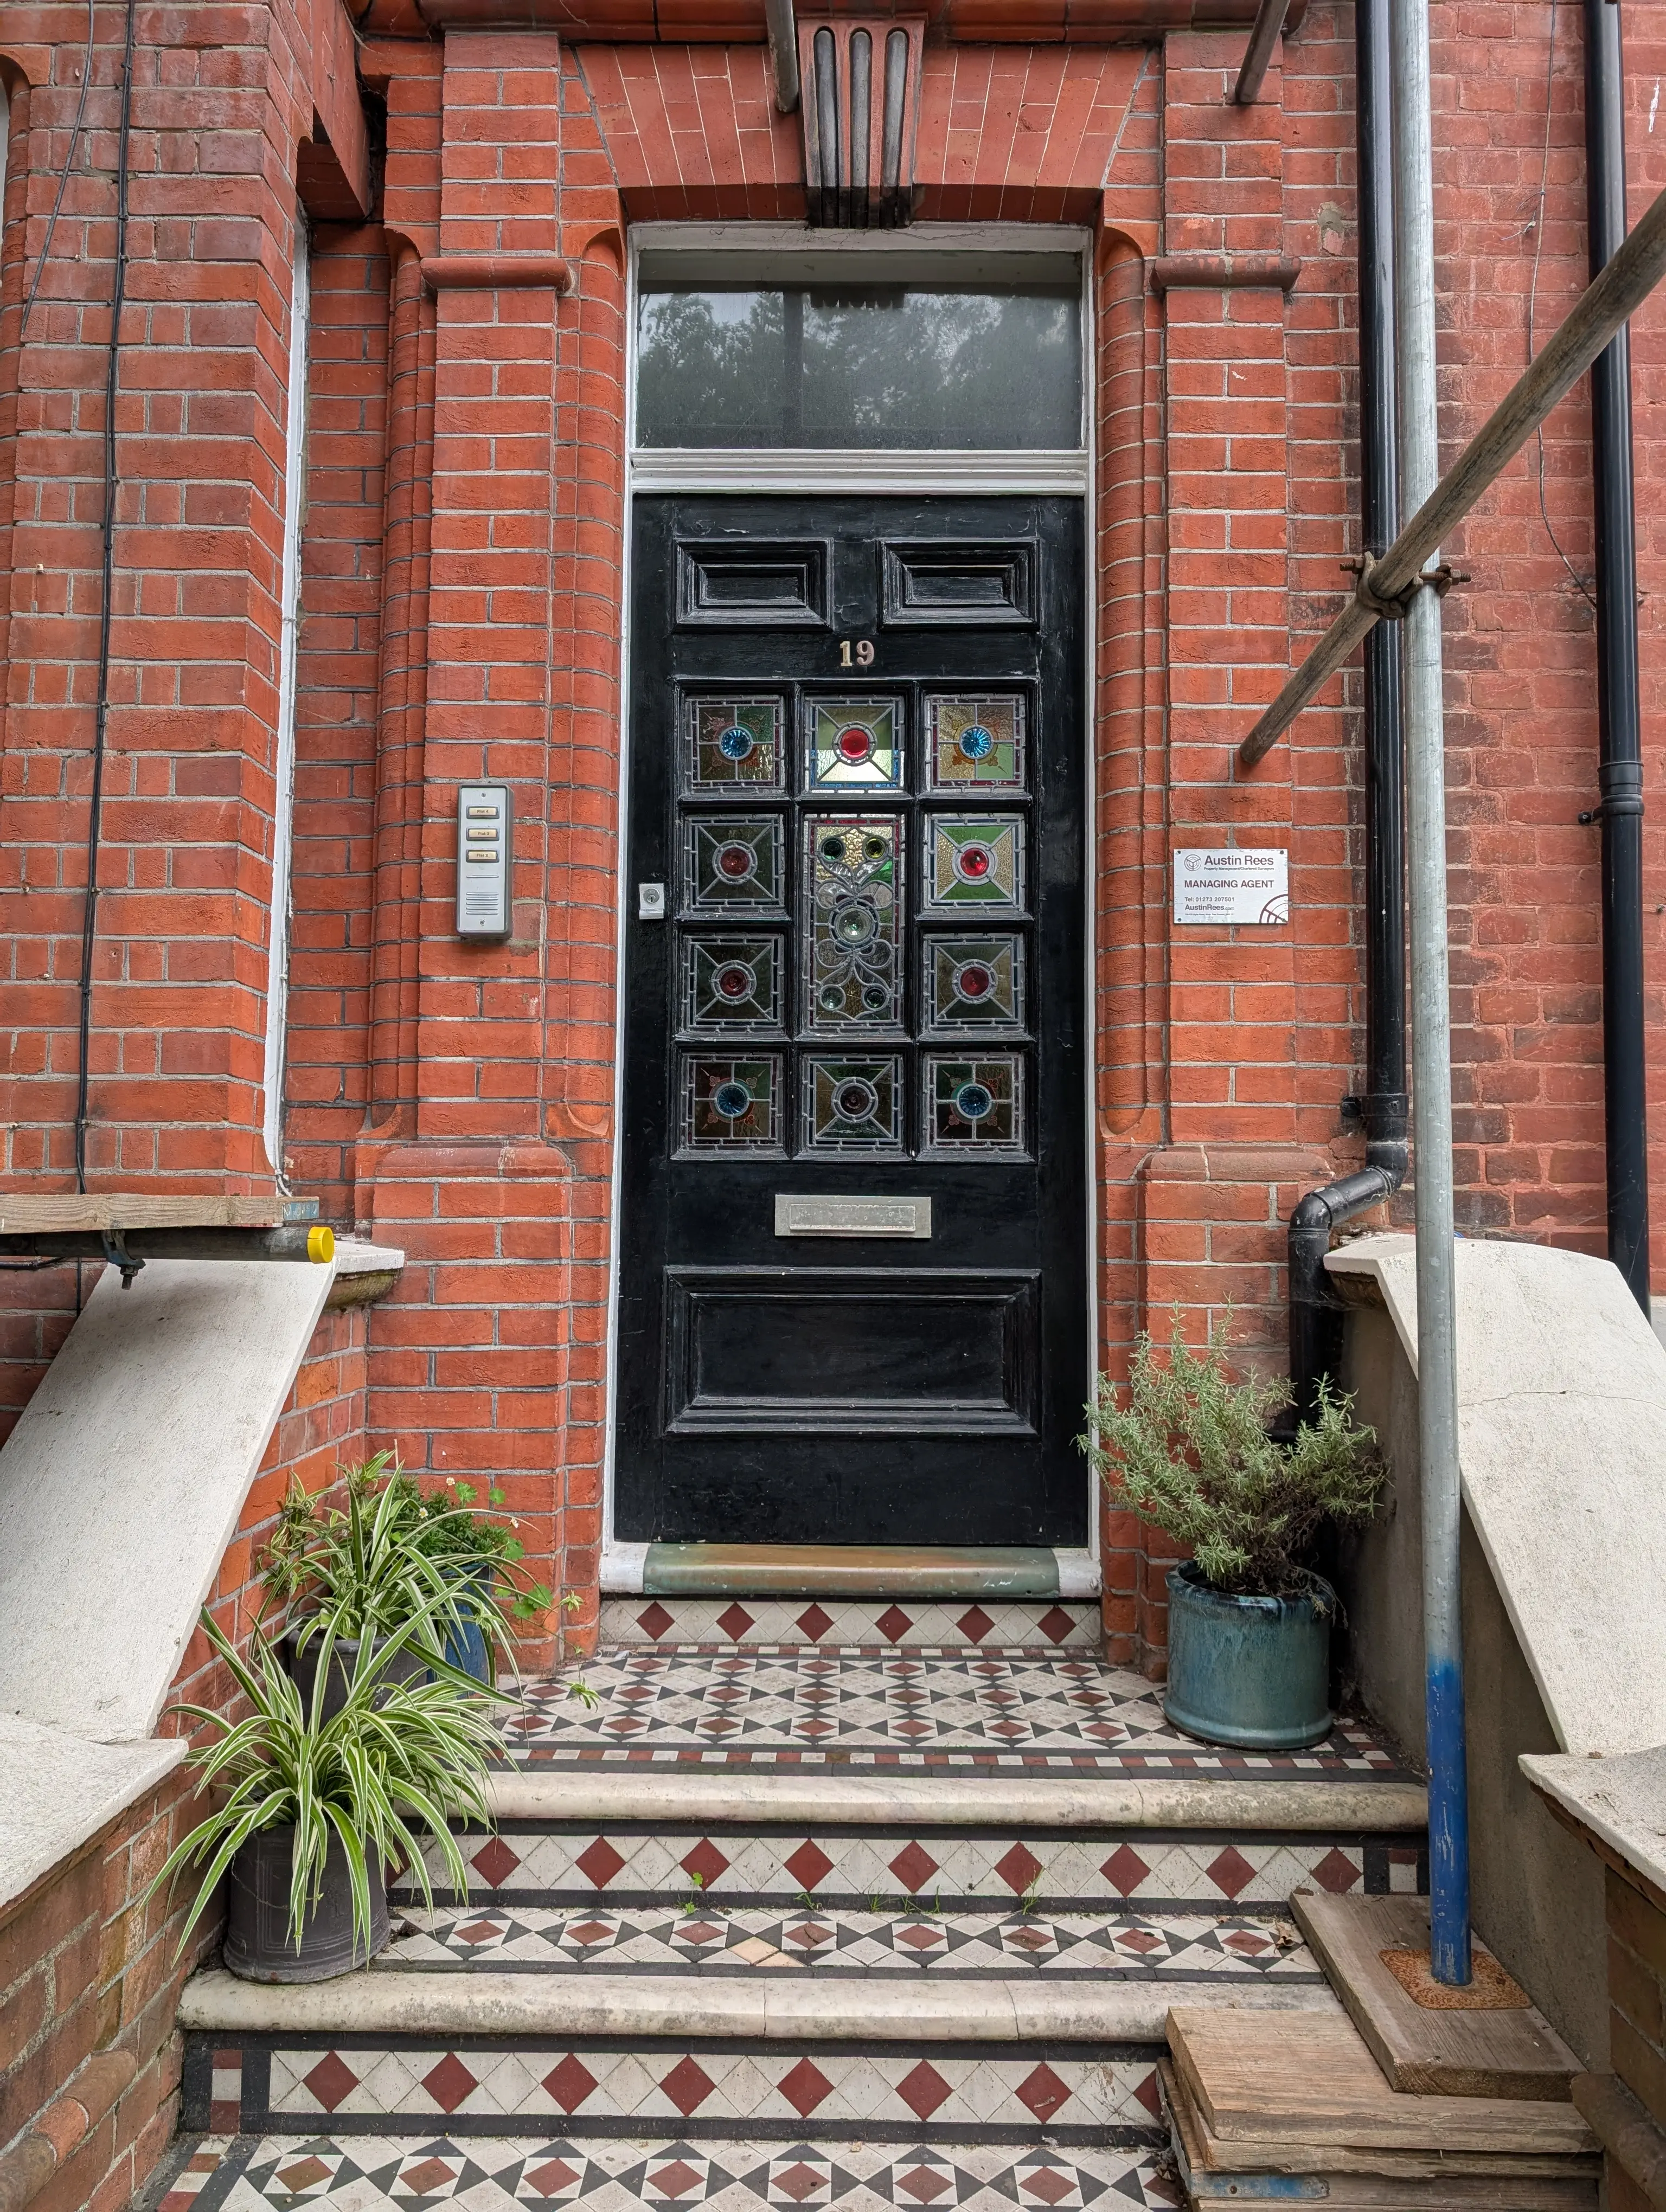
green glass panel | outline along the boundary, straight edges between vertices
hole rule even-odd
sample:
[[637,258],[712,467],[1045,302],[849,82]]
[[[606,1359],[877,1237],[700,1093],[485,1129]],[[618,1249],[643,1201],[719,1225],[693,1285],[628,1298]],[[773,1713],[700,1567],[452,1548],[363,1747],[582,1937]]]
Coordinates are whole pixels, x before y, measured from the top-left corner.
[[684,824],[685,864],[692,907],[704,910],[780,906],[782,890],[783,839],[781,823],[774,817],[690,817]]
[[775,790],[782,788],[784,755],[781,741],[782,708],[775,697],[689,701],[685,709],[685,769],[689,790],[699,792],[750,788]]
[[860,1060],[809,1059],[804,1064],[802,1085],[803,1143],[815,1152],[857,1152],[896,1151],[901,1146],[902,1064],[898,1056]]
[[895,699],[815,700],[807,703],[806,784],[809,789],[848,791],[901,790],[903,781],[901,707]]
[[1023,1022],[1023,942],[1016,934],[976,938],[936,937],[927,939],[924,949],[925,1001],[927,1025],[935,1030],[983,1030],[1018,1027]]
[[927,906],[933,910],[947,913],[971,908],[1021,912],[1024,902],[1025,825],[1018,817],[992,815],[971,818],[933,817],[928,830],[930,856]]
[[684,1023],[687,1028],[715,1030],[778,1026],[781,1017],[781,948],[779,939],[770,937],[685,939],[684,945]]
[[926,751],[929,789],[954,793],[970,790],[1021,792],[1025,782],[1025,702],[1021,696],[931,697],[925,702]]
[[683,1062],[682,1132],[684,1146],[692,1152],[780,1152],[781,1139],[782,1062],[777,1054],[748,1058],[686,1057]]
[[985,1054],[971,1060],[927,1054],[924,1067],[924,1119],[927,1147],[933,1152],[1019,1152],[1024,1145],[1024,1065],[1020,1054]]

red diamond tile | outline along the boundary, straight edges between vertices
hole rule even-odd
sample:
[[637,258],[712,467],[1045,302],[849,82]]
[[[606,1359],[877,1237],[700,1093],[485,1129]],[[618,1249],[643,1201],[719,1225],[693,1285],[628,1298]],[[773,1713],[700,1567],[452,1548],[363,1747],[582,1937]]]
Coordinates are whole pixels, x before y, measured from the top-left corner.
[[1333,1848],[1313,1870],[1314,1877],[1326,1892],[1339,1894],[1346,1893],[1358,1885],[1361,1878],[1359,1868],[1341,1850]]
[[714,2086],[710,2079],[691,2057],[684,2057],[660,2083],[661,2091],[685,2119],[711,2093]]
[[680,1863],[684,1871],[705,1887],[708,1887],[729,1867],[730,1862],[708,1838],[702,1838],[684,1856]]
[[806,2057],[795,2063],[777,2085],[780,2093],[793,2106],[802,2119],[807,2119],[831,2092],[832,2085],[820,2070]]
[[331,2169],[315,2156],[309,2156],[288,2166],[279,2167],[275,2178],[285,2194],[295,2195],[331,2177]]
[[489,1887],[500,1887],[521,1863],[520,1857],[500,1836],[492,1836],[473,1856],[471,1863],[472,1869]]
[[894,1604],[878,1618],[876,1626],[887,1641],[895,1644],[913,1625],[911,1618]]
[[687,2196],[694,2189],[702,2185],[705,2177],[702,2170],[689,2165],[685,2160],[678,2160],[656,2172],[650,2172],[647,2177],[648,2185],[657,2196],[672,2199]]
[[951,2086],[928,2062],[921,2061],[897,2085],[896,2094],[921,2123],[925,2122],[952,2094]]
[[678,1923],[673,1931],[678,1941],[698,1946],[721,1941],[726,1933],[723,1925],[697,1919],[691,1923],[684,1921]]
[[326,2112],[333,2112],[352,2089],[357,2086],[358,2078],[337,2052],[330,2051],[303,2077],[304,2085]]
[[954,2187],[950,2178],[937,2168],[921,2166],[897,2176],[896,2187],[921,2204],[931,2203]]
[[652,1640],[660,1641],[674,1624],[674,1615],[656,1600],[637,1616],[637,1625]]
[[909,1843],[890,1863],[890,1869],[909,1895],[919,1894],[933,1875],[939,1871],[939,1864],[915,1839]]
[[1124,1844],[1119,1847],[1098,1870],[1123,1897],[1130,1896],[1150,1875],[1151,1868],[1130,1845]]
[[1255,1878],[1255,1869],[1236,1846],[1229,1845],[1217,1856],[1206,1870],[1208,1876],[1228,1899],[1234,1901]]
[[1223,1946],[1246,1958],[1260,1956],[1273,1948],[1270,1939],[1245,1931],[1237,1931],[1223,1938]]
[[575,1866],[599,1890],[604,1888],[626,1864],[625,1857],[604,1837],[598,1837],[575,1860]]
[[527,2193],[540,2198],[550,2197],[570,2187],[581,2179],[581,2172],[556,2159],[524,2172],[518,2193]]
[[1134,1930],[1116,1938],[1116,1948],[1142,1955],[1160,1950],[1164,1948],[1163,1938],[1143,1930]]
[[939,1947],[945,1943],[946,1937],[943,1930],[927,1928],[917,1924],[897,1929],[896,1940],[918,1952]]
[[438,2157],[430,2156],[418,2160],[401,2169],[396,2185],[403,2196],[423,2196],[435,2192],[443,2185],[456,2180],[458,2169],[455,2165]]
[[778,2191],[796,2203],[802,2203],[811,2197],[829,2186],[830,2177],[827,2172],[800,2161],[788,2167],[772,2172],[769,2185],[771,2197]]
[[597,2081],[575,2054],[569,2053],[544,2078],[542,2085],[562,2112],[570,2115],[580,2108],[597,2087]]
[[567,1940],[587,1948],[604,1941],[614,1933],[613,1924],[595,1920],[568,1924],[563,1932]]
[[808,1920],[786,1930],[782,1940],[802,1949],[818,1948],[833,1940],[836,1931],[828,1926]]
[[423,2079],[423,2087],[446,2113],[453,2113],[477,2086],[477,2081],[455,2053],[447,2053]]
[[813,1602],[796,1620],[795,1625],[809,1641],[818,1644],[834,1623],[833,1617],[818,1604]]
[[717,1623],[731,1642],[737,1642],[754,1624],[754,1618],[737,1601],[730,1605],[717,1619]]
[[1042,1871],[1042,1863],[1021,1843],[1016,1843],[995,1865],[995,1871],[1016,1895],[1021,1895],[1031,1887]]
[[454,1930],[456,1940],[475,1947],[496,1940],[504,1933],[504,1924],[494,1920],[482,1919],[459,1927]]
[[784,1861],[785,1869],[806,1893],[813,1892],[817,1885],[832,1869],[834,1862],[813,1840],[806,1839]]
[[1037,2066],[1015,2091],[1018,2098],[1041,2124],[1049,2121],[1068,2100],[1072,2093],[1057,2074],[1044,2062]]
[[1055,1645],[1063,1643],[1076,1626],[1073,1617],[1061,1607],[1055,1605],[1042,1616],[1037,1626]]
[[958,1620],[956,1625],[963,1635],[974,1644],[981,1644],[994,1626],[993,1619],[980,1607],[974,1605]]
[[1049,1948],[1053,1940],[1050,1935],[1038,1929],[1024,1927],[1009,1932],[1006,1938],[1006,1945],[1035,1953]]
[[1074,2192],[1077,2185],[1073,2177],[1054,2167],[1044,2167],[1020,2179],[1019,2185],[1020,2196],[1035,2198],[1050,2206],[1056,2205]]

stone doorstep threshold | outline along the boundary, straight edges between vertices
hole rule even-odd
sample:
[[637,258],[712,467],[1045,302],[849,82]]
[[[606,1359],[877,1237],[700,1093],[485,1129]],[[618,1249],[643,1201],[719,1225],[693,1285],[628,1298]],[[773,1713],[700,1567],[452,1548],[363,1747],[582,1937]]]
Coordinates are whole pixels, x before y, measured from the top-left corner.
[[1100,1589],[1097,1565],[1087,1553],[1042,1547],[986,1548],[890,1546],[697,1544],[611,1544],[604,1552],[602,1586],[604,1595],[781,1596],[784,1597],[886,1596],[902,1599],[1095,1599]]
[[[182,1991],[177,2024],[184,2031],[228,2034],[369,2033],[429,2038],[448,2035],[740,2039],[771,2042],[1152,2042],[1163,2040],[1176,1990],[1147,1984],[1066,1987],[1036,1980],[893,1984],[824,1981],[810,1973],[761,1979],[736,1976],[702,1983],[680,1977],[532,1975],[439,1970],[362,1971],[325,1983],[283,1986],[242,1981],[221,1968],[194,1976]],[[1305,1984],[1214,1989],[1189,1983],[1183,1994],[1187,2005],[1257,2011],[1341,2011],[1328,1985]]]
[[791,1826],[926,1826],[1018,1828],[1421,1835],[1427,1825],[1427,1791],[1416,1783],[1279,1777],[1259,1780],[1192,1776],[1147,1778],[906,1774],[860,1776],[831,1771],[665,1770],[624,1766],[615,1769],[494,1771],[488,1778],[487,1798],[495,1819],[578,1824],[626,1820],[736,1828],[752,1822]]

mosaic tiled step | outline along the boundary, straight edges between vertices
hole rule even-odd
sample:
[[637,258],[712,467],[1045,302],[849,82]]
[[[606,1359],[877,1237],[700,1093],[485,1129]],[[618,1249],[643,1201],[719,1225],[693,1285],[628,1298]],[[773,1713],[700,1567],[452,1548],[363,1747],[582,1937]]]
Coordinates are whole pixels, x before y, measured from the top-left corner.
[[504,1727],[509,1756],[527,1768],[579,1768],[617,1762],[965,1771],[1391,1777],[1401,1771],[1393,1751],[1363,1724],[1345,1723],[1310,1752],[1252,1754],[1204,1746],[1167,1723],[1156,1687],[1129,1670],[1109,1668],[1091,1655],[934,1647],[904,1650],[761,1645],[706,1650],[650,1646],[599,1653],[581,1671],[597,1701],[593,1707],[573,1695],[568,1680],[530,1683]]
[[600,2140],[545,2134],[493,2139],[441,2134],[342,2136],[325,2133],[207,2137],[191,2144],[157,2212],[301,2212],[301,2207],[341,2208],[341,2212],[420,2212],[461,2203],[471,2212],[511,2212],[511,2207],[584,2204],[587,2212],[670,2212],[694,2205],[721,2212],[925,2212],[937,2205],[964,2212],[1082,2212],[1097,2203],[1104,2212],[1167,2212],[1183,2202],[1162,2154],[1149,2147],[1023,2148],[790,2140]]
[[1025,1971],[1182,1984],[1198,1980],[1322,1984],[1322,1973],[1292,1922],[1271,1917],[1112,1913],[794,1911],[714,1908],[703,1900],[685,1908],[651,1907],[635,1913],[580,1908],[479,1907],[412,1913],[410,1926],[376,1964],[377,1972],[443,1966],[536,1972],[745,1973],[807,1969],[818,1978],[931,1973],[1001,1978]]
[[998,1647],[1097,1652],[1101,1633],[1098,1603],[1045,1598],[986,1600],[836,1596],[812,1597],[667,1595],[605,1598],[600,1609],[601,1645],[750,1646],[851,1646],[877,1650],[922,1647],[953,1650]]
[[[1283,1911],[1293,1888],[1308,1884],[1334,1893],[1415,1893],[1426,1890],[1426,1849],[1418,1833],[1359,1834],[1025,1830],[1021,1836],[994,1821],[982,1832],[930,1825],[872,1829],[840,1826],[793,1830],[675,1828],[665,1824],[571,1824],[507,1820],[495,1835],[465,1832],[462,1841],[477,1908],[575,1905],[620,1911],[670,1903],[782,1909],[809,1898],[818,1910],[860,1911],[876,1899],[894,1908],[905,1900],[981,1901],[1006,1911],[1024,1899],[1043,1911],[1138,1907],[1143,1912]],[[395,1892],[409,1903],[414,1893],[409,1883]]]
[[696,2140],[732,2136],[739,2125],[759,2142],[794,2142],[806,2129],[873,2145],[916,2143],[927,2127],[934,2150],[958,2142],[1026,2144],[1153,2144],[1163,2139],[1156,2069],[1159,2045],[903,2045],[873,2047],[687,2042],[626,2047],[593,2040],[339,2037],[245,2037],[234,2045],[192,2036],[186,2046],[182,2121],[185,2130],[246,2134],[422,2136],[441,2128],[454,2136],[522,2136],[560,2130],[596,2139],[675,2135]]

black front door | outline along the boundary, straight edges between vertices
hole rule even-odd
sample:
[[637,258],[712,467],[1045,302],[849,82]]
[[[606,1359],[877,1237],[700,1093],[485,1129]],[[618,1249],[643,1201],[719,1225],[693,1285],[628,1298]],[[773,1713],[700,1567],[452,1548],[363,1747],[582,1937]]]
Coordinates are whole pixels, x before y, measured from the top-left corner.
[[1084,1015],[1081,505],[1073,500],[693,497],[639,499],[635,516],[616,1535],[626,1540],[1008,1546],[1085,1543],[1088,1486],[1074,1439],[1089,1390]]

